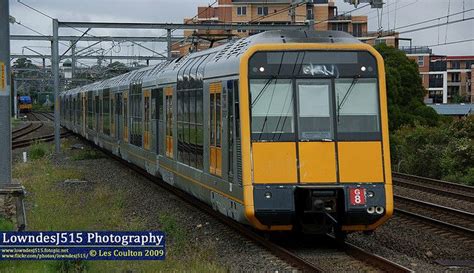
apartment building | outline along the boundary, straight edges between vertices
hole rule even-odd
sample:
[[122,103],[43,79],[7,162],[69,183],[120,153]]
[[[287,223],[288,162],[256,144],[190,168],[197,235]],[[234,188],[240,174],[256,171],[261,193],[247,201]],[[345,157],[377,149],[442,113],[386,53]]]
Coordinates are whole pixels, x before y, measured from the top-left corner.
[[418,64],[420,76],[422,80],[423,85],[428,92],[425,98],[426,103],[474,103],[474,86],[472,85],[474,68],[474,56],[442,56],[433,54],[431,49],[427,47],[410,47],[408,48],[402,48],[410,59],[414,60]]
[[[193,18],[185,18],[183,22],[191,24],[196,24],[204,22],[209,23],[225,23],[244,24],[248,23],[271,24],[277,24],[286,25],[294,23],[299,24],[310,24],[314,29],[319,31],[330,30],[337,30],[347,32],[370,44],[375,44],[381,42],[398,47],[398,36],[391,33],[381,38],[376,39],[378,33],[372,33],[368,32],[367,16],[360,16],[342,15],[343,12],[339,12],[334,0],[238,0],[218,0],[217,5],[212,7],[198,7],[197,16]],[[173,55],[185,55],[189,50],[199,50],[222,42],[235,37],[244,37],[255,33],[242,30],[236,30],[231,32],[219,31],[185,31],[184,36],[187,37],[185,42],[179,43],[173,46]],[[294,4],[294,9],[290,8],[292,3]]]
[[454,102],[474,102],[474,88],[473,84],[474,66],[474,56],[446,56],[447,64],[447,87],[448,97]]

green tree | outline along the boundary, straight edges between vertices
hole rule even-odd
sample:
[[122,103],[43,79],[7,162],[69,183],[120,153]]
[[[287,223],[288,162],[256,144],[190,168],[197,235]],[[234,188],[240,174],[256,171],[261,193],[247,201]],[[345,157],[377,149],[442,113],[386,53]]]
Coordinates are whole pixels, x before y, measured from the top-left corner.
[[405,125],[410,125],[412,126],[416,124],[432,126],[436,126],[439,121],[439,116],[432,108],[425,105],[423,101],[427,90],[423,88],[417,65],[413,60],[408,59],[404,52],[384,44],[375,45],[376,50],[381,54],[385,62],[387,90],[389,118],[389,128],[393,131]]

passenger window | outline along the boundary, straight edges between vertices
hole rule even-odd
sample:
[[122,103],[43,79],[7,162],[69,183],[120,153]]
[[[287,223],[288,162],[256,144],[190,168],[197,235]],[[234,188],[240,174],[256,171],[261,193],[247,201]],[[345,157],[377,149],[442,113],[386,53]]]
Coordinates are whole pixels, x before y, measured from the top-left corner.
[[295,136],[294,114],[292,81],[288,79],[271,79],[261,79],[251,80],[250,84],[251,98],[251,110],[252,118],[251,122],[252,132],[252,140],[287,141],[294,140]]
[[299,109],[299,139],[304,141],[307,140],[314,140],[333,139],[332,132],[330,90],[330,81],[326,80],[298,80],[297,82]]

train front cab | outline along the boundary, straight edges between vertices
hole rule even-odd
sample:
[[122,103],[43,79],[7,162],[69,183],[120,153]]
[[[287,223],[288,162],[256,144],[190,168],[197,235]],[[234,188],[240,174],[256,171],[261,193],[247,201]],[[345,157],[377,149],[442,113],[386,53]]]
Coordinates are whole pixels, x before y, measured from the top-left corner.
[[242,157],[245,213],[248,220],[257,228],[263,230],[299,230],[310,233],[323,233],[333,228],[344,232],[373,230],[391,216],[393,209],[384,67],[382,58],[372,47],[364,44],[295,44],[265,45],[252,46],[242,59],[240,68],[241,90]]

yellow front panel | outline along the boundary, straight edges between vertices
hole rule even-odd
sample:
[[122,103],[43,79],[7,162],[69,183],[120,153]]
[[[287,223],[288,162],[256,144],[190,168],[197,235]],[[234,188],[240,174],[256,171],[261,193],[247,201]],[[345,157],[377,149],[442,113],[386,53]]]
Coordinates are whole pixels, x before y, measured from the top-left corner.
[[300,142],[299,145],[300,175],[300,183],[334,183],[337,181],[336,168],[336,155],[334,142]]
[[339,166],[340,182],[383,182],[382,151],[381,142],[338,142],[338,148]]
[[296,145],[292,142],[276,143],[278,142],[269,142],[265,143],[252,143],[252,150],[254,183],[297,183],[296,153]]

